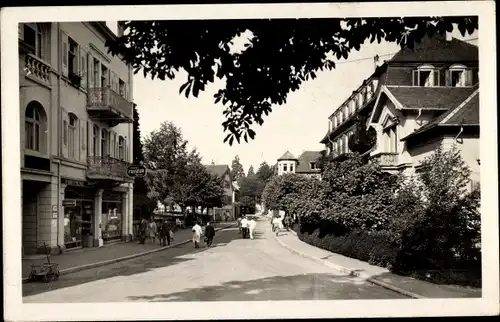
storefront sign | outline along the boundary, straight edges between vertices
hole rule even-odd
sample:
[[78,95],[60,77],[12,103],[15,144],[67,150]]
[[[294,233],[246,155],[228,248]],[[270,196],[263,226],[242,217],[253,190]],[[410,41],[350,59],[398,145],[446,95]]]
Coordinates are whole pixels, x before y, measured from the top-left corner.
[[58,211],[57,207],[58,209],[57,205],[52,205],[52,219],[57,219],[58,217]]
[[96,182],[89,181],[85,181],[75,180],[71,179],[61,178],[61,183],[69,186],[80,187],[90,187],[94,185],[95,185]]
[[128,167],[127,172],[128,176],[134,178],[144,177],[146,174],[146,167],[145,167],[141,165],[132,165]]
[[62,201],[62,206],[65,207],[75,207],[76,205],[76,200],[67,199]]

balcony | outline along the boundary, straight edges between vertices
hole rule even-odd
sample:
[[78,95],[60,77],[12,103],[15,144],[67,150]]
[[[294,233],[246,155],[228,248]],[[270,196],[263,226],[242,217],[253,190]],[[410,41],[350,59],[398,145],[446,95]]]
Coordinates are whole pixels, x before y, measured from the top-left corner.
[[107,156],[89,156],[88,159],[88,164],[87,177],[92,180],[104,180],[120,182],[126,182],[133,181],[133,179],[129,178],[127,174],[127,169],[130,164],[128,162]]
[[378,153],[372,156],[372,160],[374,160],[378,161],[381,167],[384,168],[390,167],[394,167],[398,165],[398,153]]
[[88,90],[87,109],[89,116],[93,119],[107,122],[110,126],[114,126],[120,123],[133,123],[133,104],[107,86],[102,88],[91,88]]
[[32,54],[29,53],[25,55],[25,63],[24,70],[28,78],[31,78],[48,85],[50,81],[49,77],[50,67],[49,65],[39,58]]

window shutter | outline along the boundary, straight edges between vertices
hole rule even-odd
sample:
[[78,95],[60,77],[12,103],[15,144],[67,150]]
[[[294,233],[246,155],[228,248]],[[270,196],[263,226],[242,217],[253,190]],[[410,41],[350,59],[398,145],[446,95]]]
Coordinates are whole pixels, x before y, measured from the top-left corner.
[[413,70],[412,75],[413,73],[412,84],[414,86],[418,86],[419,82],[418,81],[418,70]]
[[129,87],[127,82],[125,82],[124,85],[124,97],[128,100],[130,101],[129,96]]
[[128,163],[128,154],[127,145],[127,141],[125,138],[123,142],[124,148],[124,161],[127,161]]
[[87,81],[87,73],[88,69],[87,58],[87,53],[83,47],[81,47],[80,50],[80,71],[82,78],[81,82],[81,86],[86,89],[87,89],[88,84]]
[[68,55],[69,47],[68,40],[68,36],[62,29],[61,32],[61,54],[62,72],[63,76],[69,77],[68,76]]
[[62,151],[63,157],[67,158],[68,156],[68,128],[69,118],[68,113],[63,107],[62,109],[62,135],[61,139],[63,140]]
[[93,138],[93,125],[91,121],[88,121],[87,124],[87,133],[88,145],[87,143],[88,149],[88,156],[93,156],[94,147],[92,146],[94,145]]
[[451,86],[451,70],[446,70],[445,73],[445,86]]
[[434,77],[434,86],[440,86],[440,72],[439,70],[435,70],[433,71]]
[[94,80],[94,64],[93,57],[90,52],[88,53],[87,54],[87,58],[88,72],[87,79],[88,89],[94,88],[95,87]]
[[473,85],[472,76],[472,70],[470,69],[468,69],[464,71],[465,75],[465,86],[471,86]]
[[114,72],[110,71],[109,72],[109,83],[110,87],[113,91],[117,91],[115,89],[115,77]]

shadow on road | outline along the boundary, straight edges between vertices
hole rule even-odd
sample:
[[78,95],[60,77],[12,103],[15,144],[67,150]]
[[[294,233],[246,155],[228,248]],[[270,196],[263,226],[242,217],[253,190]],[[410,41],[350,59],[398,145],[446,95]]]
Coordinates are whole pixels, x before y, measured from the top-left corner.
[[49,283],[37,282],[27,283],[22,285],[22,290],[23,296],[29,296],[91,282],[103,279],[111,278],[119,276],[129,276],[146,272],[159,268],[171,266],[183,262],[195,259],[195,257],[191,258],[181,258],[183,255],[200,253],[210,249],[224,247],[235,240],[241,239],[237,229],[228,229],[217,233],[211,248],[207,248],[203,242],[201,248],[195,249],[191,243],[175,247],[158,252],[136,258],[83,271],[61,276],[59,280]]
[[303,274],[305,275],[276,276],[246,281],[231,281],[219,285],[196,288],[180,292],[150,295],[146,296],[129,296],[128,300],[135,301],[163,302],[168,301],[240,301],[293,300],[321,300],[344,299],[408,299],[404,296],[375,286],[368,282],[345,275],[321,274]]

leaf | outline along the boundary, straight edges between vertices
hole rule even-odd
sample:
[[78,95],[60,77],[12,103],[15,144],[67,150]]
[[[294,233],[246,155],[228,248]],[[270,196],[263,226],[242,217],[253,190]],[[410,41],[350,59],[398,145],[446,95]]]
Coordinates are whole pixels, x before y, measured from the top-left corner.
[[234,137],[231,133],[231,136],[229,140],[229,145],[232,146],[234,139]]
[[182,85],[181,86],[179,90],[179,94],[181,94],[191,82],[189,79],[187,82]]
[[189,94],[192,87],[192,82],[190,82],[185,91],[185,97],[188,98],[189,98]]
[[252,140],[255,138],[255,133],[256,135],[255,131],[251,130],[253,129],[248,129],[248,134]]

